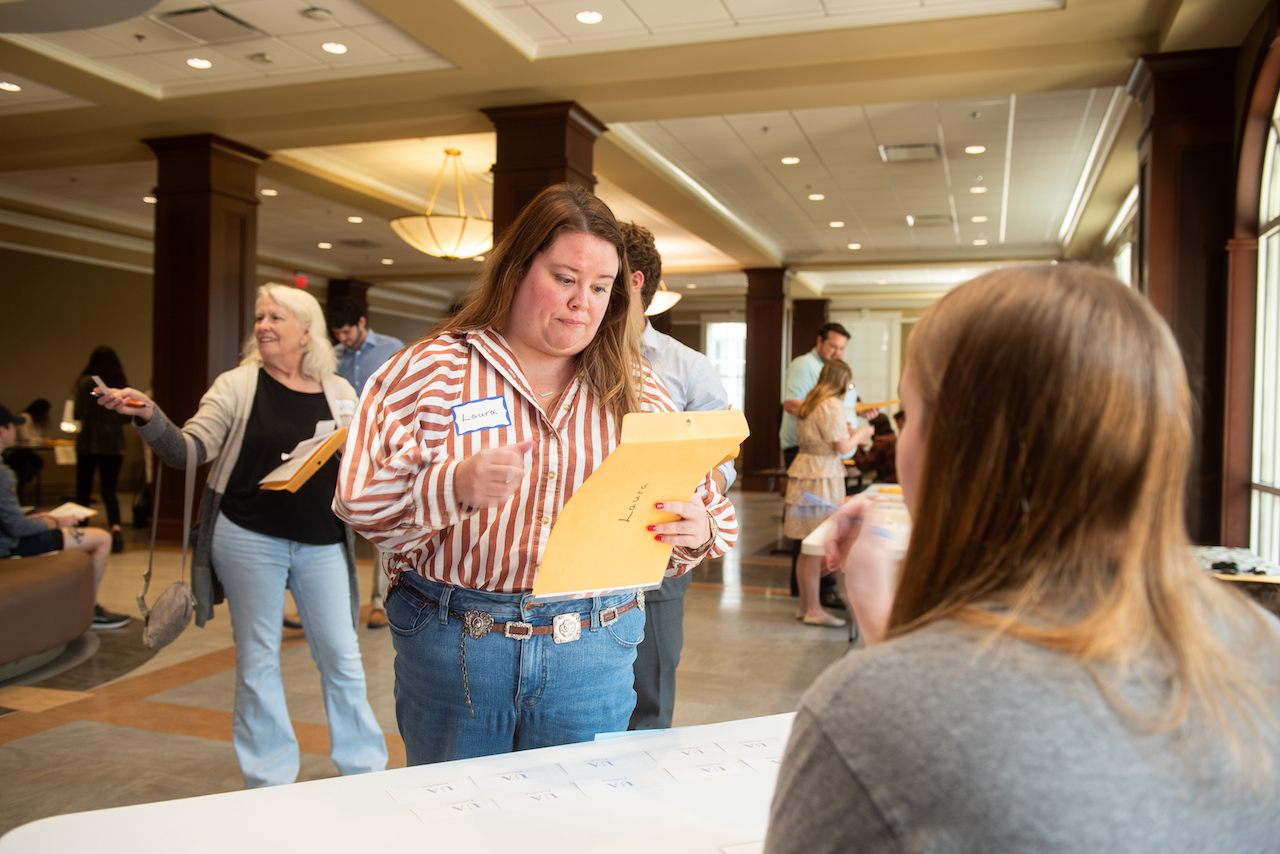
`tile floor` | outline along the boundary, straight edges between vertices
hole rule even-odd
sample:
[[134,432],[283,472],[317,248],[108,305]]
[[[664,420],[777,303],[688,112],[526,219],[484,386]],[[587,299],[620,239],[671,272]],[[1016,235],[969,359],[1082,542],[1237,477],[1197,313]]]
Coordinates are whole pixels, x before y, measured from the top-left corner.
[[[0,688],[0,834],[20,824],[53,815],[242,789],[242,780],[230,741],[235,659],[225,604],[204,629],[190,628],[172,645],[154,655],[140,644],[141,624],[136,620],[121,630],[88,634],[56,662]],[[776,494],[733,492],[743,532],[737,548],[723,559],[698,568],[686,602],[685,645],[679,672],[674,725],[697,724],[790,711],[815,676],[849,649],[846,630],[808,627],[794,621],[795,601],[788,596],[789,557],[770,553],[781,533],[781,499]],[[318,678],[302,631],[286,631],[282,662],[288,704],[303,755],[300,780],[334,776]],[[404,752],[396,728],[392,692],[394,655],[388,631],[363,628],[359,631],[371,705],[387,738],[392,766],[404,765]],[[112,556],[99,598],[105,608],[136,614],[134,602],[147,561],[146,531],[129,531],[126,552]],[[179,577],[178,549],[158,550],[151,597]],[[373,552],[363,543],[361,581],[367,599]]]

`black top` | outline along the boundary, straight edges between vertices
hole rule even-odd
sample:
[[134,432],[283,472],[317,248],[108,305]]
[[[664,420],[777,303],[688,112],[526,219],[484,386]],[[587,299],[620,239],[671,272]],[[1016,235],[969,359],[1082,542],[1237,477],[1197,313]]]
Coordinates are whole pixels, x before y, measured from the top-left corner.
[[272,378],[264,369],[260,369],[253,406],[247,423],[239,455],[224,493],[220,509],[234,523],[254,532],[302,543],[319,545],[343,542],[346,534],[331,508],[335,491],[339,462],[336,454],[295,493],[260,489],[259,481],[282,463],[281,454],[291,452],[298,442],[313,437],[318,421],[334,419],[323,392],[309,393],[291,390]]

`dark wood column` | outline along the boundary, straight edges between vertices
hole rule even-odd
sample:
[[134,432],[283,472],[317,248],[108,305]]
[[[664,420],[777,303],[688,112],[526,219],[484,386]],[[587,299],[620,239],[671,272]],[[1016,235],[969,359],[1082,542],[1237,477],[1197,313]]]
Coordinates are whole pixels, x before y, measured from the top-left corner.
[[1280,86],[1280,35],[1273,24],[1260,54],[1263,58],[1244,117],[1236,181],[1232,239],[1227,242],[1228,281],[1225,371],[1222,524],[1222,544],[1247,548],[1250,542],[1253,422],[1254,364],[1256,341],[1256,297],[1258,273],[1258,225],[1260,218],[1260,194],[1270,120]]
[[812,349],[821,329],[828,321],[830,300],[818,299],[793,300],[793,312],[790,359],[797,358]]
[[[238,365],[240,344],[251,331],[256,283],[256,169],[270,155],[214,134],[143,140],[158,157],[154,245],[153,391],[157,402],[178,425],[195,413],[200,399],[217,375]],[[161,534],[168,539],[181,538],[182,500],[181,478],[171,475],[158,507]]]
[[512,222],[523,206],[547,186],[559,183],[576,183],[593,192],[596,181],[593,171],[593,148],[595,140],[606,130],[606,126],[575,102],[484,109],[497,131],[496,160],[494,167],[493,212],[495,238]]
[[1196,543],[1221,543],[1226,360],[1227,266],[1226,242],[1232,236],[1234,171],[1234,101],[1235,49],[1217,49],[1143,56],[1129,79],[1128,91],[1142,106],[1143,128],[1139,143],[1140,204],[1139,287],[1170,325],[1180,346],[1198,415],[1195,455],[1187,489],[1188,530]]
[[781,456],[778,441],[778,416],[785,363],[783,345],[788,285],[793,272],[785,268],[745,269],[748,282],[746,305],[746,347],[744,408],[751,434],[744,445],[742,455],[742,489],[763,491],[768,485],[767,477],[752,474],[781,466]]

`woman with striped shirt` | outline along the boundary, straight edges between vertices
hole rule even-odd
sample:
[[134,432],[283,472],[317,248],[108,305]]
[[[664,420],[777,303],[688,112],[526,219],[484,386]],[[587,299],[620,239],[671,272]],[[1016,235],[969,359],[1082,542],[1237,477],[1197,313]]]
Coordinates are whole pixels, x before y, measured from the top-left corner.
[[[529,594],[552,527],[564,503],[615,447],[625,413],[672,410],[668,394],[640,358],[639,325],[632,316],[625,253],[615,218],[605,205],[581,187],[566,184],[548,188],[526,206],[488,257],[480,282],[458,313],[388,361],[366,386],[342,463],[334,510],[379,547],[394,581],[385,605],[395,644],[397,717],[410,765],[593,739],[595,733],[625,729],[633,706],[632,665],[644,627],[643,595],[623,594],[540,605]],[[680,518],[651,527],[658,541],[674,546],[667,575],[683,575],[704,557],[721,555],[737,538],[733,508],[708,476],[692,500],[663,500],[658,507]]]

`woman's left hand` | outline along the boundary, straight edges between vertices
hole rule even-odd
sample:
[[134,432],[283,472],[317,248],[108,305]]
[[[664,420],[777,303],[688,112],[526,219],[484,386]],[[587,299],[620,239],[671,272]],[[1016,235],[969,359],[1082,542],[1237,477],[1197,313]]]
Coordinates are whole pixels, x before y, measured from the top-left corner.
[[667,501],[655,503],[655,508],[664,512],[679,515],[679,519],[648,526],[648,531],[654,534],[657,541],[664,544],[696,550],[707,544],[711,538],[711,526],[705,503],[709,497],[700,498],[696,495],[692,502]]

